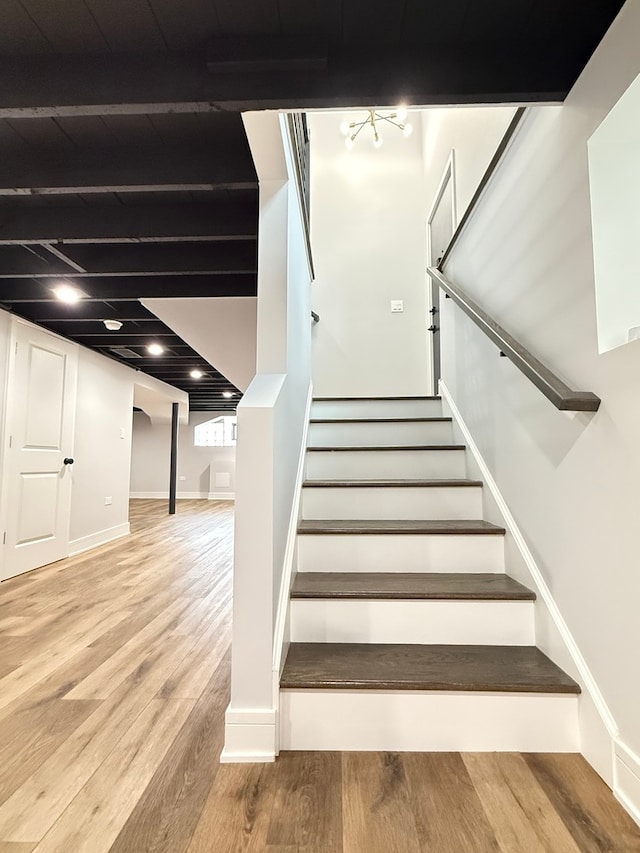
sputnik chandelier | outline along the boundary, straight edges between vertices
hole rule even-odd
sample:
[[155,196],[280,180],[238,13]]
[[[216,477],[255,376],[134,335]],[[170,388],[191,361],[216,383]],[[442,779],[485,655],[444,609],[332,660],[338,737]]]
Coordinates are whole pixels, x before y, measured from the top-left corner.
[[340,130],[345,137],[345,145],[349,150],[353,149],[357,138],[365,127],[369,127],[372,132],[372,143],[375,148],[380,148],[384,142],[380,132],[381,124],[385,123],[399,129],[405,137],[409,137],[413,129],[412,125],[406,121],[408,113],[406,108],[399,107],[394,111],[385,115],[373,109],[367,110],[367,116],[364,120],[357,122],[351,122],[343,121],[340,126]]

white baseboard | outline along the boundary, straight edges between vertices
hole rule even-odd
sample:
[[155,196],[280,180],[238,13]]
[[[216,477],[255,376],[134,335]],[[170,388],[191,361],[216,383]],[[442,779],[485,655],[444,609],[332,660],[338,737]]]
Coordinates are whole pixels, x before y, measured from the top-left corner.
[[523,535],[511,512],[505,499],[457,406],[445,383],[441,379],[439,387],[443,402],[448,408],[463,436],[466,444],[478,467],[485,485],[491,493],[508,533],[511,537],[530,576],[532,585],[538,594],[537,607],[544,607],[575,669],[575,676],[584,690],[580,700],[585,712],[580,714],[581,752],[608,784],[614,786],[614,756],[613,743],[618,737],[618,727],[604,698],[580,650],[563,617]]
[[130,534],[130,524],[128,522],[73,540],[69,542],[69,556],[74,556],[96,547],[106,544],[114,540],[121,538]]
[[247,709],[237,710],[229,706],[225,716],[225,745],[220,757],[220,763],[266,763],[275,761],[277,749],[276,710],[257,710]]
[[[235,492],[196,492],[178,491],[175,498],[179,500],[194,499],[221,500],[226,500],[235,501]],[[148,499],[169,500],[168,492],[162,491],[141,491],[137,492],[130,492],[129,499]]]
[[614,744],[614,760],[615,764],[614,777],[614,795],[636,822],[640,825],[640,757],[630,750],[619,738]]

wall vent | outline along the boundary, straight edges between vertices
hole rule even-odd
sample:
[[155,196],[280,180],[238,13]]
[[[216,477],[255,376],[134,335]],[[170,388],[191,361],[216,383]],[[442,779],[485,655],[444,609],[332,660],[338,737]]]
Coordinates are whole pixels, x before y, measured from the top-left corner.
[[116,347],[110,347],[109,350],[110,352],[119,357],[127,359],[139,359],[143,357],[140,354],[134,351],[129,348],[122,346]]

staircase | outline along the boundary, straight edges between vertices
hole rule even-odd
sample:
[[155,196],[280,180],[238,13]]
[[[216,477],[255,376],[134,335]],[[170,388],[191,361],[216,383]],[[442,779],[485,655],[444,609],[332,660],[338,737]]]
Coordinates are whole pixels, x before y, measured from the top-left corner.
[[504,529],[483,520],[482,482],[466,478],[466,447],[453,443],[452,419],[443,417],[440,398],[317,398],[313,401],[297,548],[297,573],[293,581],[290,605],[290,645],[280,684],[280,745],[282,750],[578,751],[578,685],[535,647],[534,593],[505,574]]

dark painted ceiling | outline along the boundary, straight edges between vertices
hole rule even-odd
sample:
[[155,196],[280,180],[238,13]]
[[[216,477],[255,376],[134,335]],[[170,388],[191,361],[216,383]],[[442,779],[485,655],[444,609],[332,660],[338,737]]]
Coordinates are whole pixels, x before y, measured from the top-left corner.
[[[256,292],[257,182],[239,111],[245,109],[391,105],[400,101],[422,105],[562,100],[622,5],[616,0],[288,0],[1,0],[0,5],[0,305],[117,359],[111,348],[122,345],[143,357],[125,362],[189,391],[192,409],[233,408],[237,401],[221,397],[233,387],[138,302],[146,297],[251,296]],[[50,289],[60,278],[75,283],[86,296],[75,307],[58,303]],[[166,344],[168,353],[148,358],[145,345],[153,339]],[[122,319],[122,330],[108,333],[103,319]],[[187,375],[197,365],[208,375],[197,382]]]

